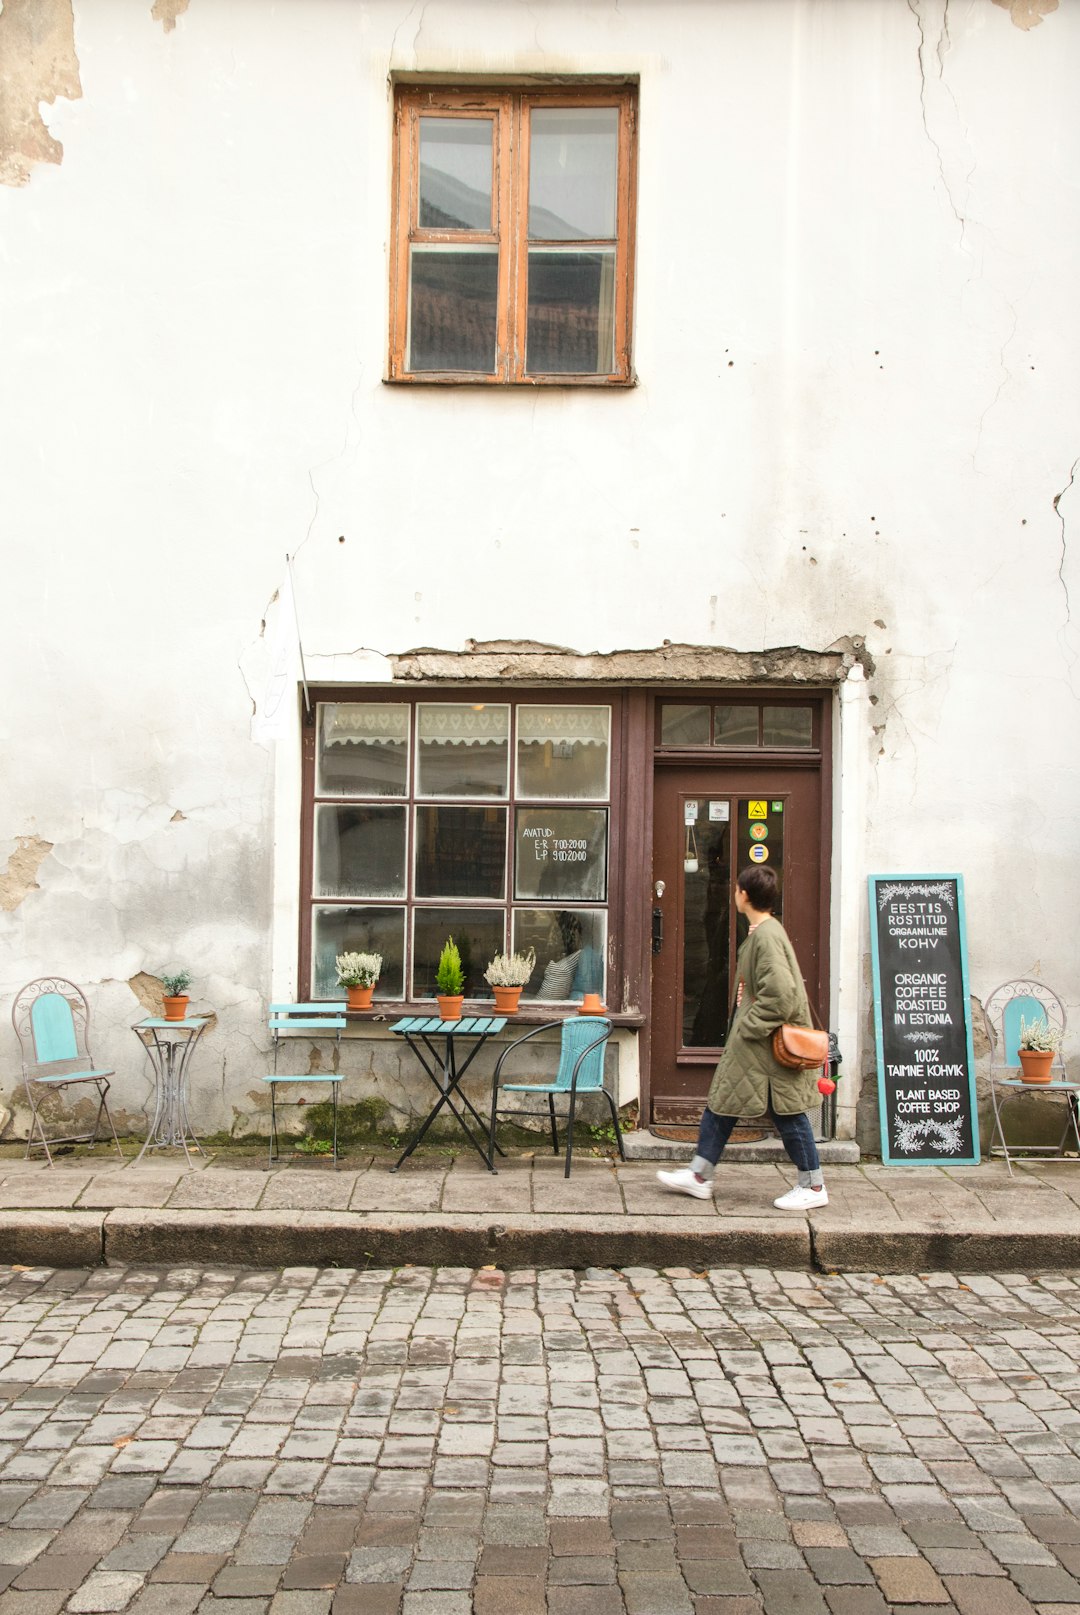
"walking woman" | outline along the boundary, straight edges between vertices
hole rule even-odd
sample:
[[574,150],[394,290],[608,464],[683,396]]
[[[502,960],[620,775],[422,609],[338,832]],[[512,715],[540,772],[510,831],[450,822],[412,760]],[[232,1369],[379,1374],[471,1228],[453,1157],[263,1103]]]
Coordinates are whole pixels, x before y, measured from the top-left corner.
[[829,1203],[808,1113],[816,1101],[816,1072],[783,1067],[773,1056],[771,1038],[781,1024],[811,1026],[809,1004],[792,944],[773,912],[779,898],[776,877],[766,866],[744,868],[737,878],[735,905],[749,923],[749,932],[738,953],[736,1007],[724,1050],[713,1078],[700,1128],[696,1155],[689,1167],[658,1171],[657,1177],[664,1186],[705,1200],[713,1195],[713,1173],[739,1117],[772,1116],[786,1151],[798,1170],[798,1184],[773,1202],[783,1210],[811,1210]]

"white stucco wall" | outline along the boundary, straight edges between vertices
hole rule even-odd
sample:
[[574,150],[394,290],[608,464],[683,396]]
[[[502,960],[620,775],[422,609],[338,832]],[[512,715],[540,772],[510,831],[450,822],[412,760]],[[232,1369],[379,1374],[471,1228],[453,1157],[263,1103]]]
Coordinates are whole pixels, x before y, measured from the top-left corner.
[[[1078,334],[1076,307],[1079,12],[1068,5],[1028,32],[989,1],[841,0],[549,0],[542,6],[397,0],[194,0],[170,33],[126,0],[74,0],[80,98],[41,108],[64,157],[0,192],[0,304],[7,310],[1,406],[5,529],[0,867],[15,853],[0,912],[0,1004],[33,975],[57,970],[88,987],[123,1107],[146,1095],[129,1023],[143,1013],[127,981],[187,961],[219,1022],[201,1052],[195,1102],[208,1125],[230,1125],[263,1070],[262,1008],[295,954],[296,782],[290,752],[251,740],[251,694],[265,674],[264,618],[290,552],[311,665],[351,677],[348,653],[519,639],[601,651],[676,643],[825,648],[844,635],[864,636],[875,670],[842,700],[832,979],[851,1069],[867,1057],[865,873],[960,869],[966,881],[973,992],[1031,971],[1080,1008],[1075,949],[1080,578],[1075,560]],[[390,72],[637,73],[641,80],[634,389],[624,392],[410,388],[385,386],[390,156]],[[18,1072],[13,1034],[0,1025],[0,1093],[9,1098]],[[21,872],[29,836],[50,844],[29,887]]]

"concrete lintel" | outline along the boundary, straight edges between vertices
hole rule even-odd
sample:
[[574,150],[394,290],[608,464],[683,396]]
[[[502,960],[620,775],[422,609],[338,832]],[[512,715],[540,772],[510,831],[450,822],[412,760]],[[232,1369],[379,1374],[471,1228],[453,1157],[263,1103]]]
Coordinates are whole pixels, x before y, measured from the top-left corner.
[[467,642],[463,651],[423,647],[389,657],[395,682],[455,682],[590,683],[649,684],[688,682],[776,685],[834,686],[844,681],[853,665],[866,662],[865,642],[858,636],[848,636],[820,652],[795,646],[773,647],[759,651],[742,651],[730,647],[668,643],[652,648],[585,653],[564,647],[524,642]]

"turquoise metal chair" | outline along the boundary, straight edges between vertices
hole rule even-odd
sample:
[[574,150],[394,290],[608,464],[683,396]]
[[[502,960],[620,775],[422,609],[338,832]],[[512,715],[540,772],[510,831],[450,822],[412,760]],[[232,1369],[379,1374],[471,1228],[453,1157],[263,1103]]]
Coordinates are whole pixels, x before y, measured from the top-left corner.
[[[579,1015],[538,1026],[512,1042],[500,1056],[494,1071],[489,1135],[488,1165],[494,1171],[495,1136],[500,1088],[505,1092],[542,1094],[547,1096],[553,1151],[557,1155],[559,1151],[555,1106],[556,1097],[566,1095],[569,1099],[565,1177],[571,1174],[574,1120],[578,1094],[600,1093],[610,1109],[621,1158],[626,1159],[615,1100],[604,1086],[604,1062],[605,1046],[611,1032],[611,1022],[604,1017]],[[502,1082],[503,1065],[515,1051],[535,1037],[554,1029],[561,1031],[559,1065],[554,1079],[548,1082]]]
[[[122,1160],[123,1154],[106,1101],[113,1069],[96,1069],[88,1046],[89,1006],[80,989],[64,978],[39,978],[20,989],[14,1001],[12,1017],[22,1056],[22,1071],[31,1118],[25,1158],[35,1149],[43,1150],[50,1168],[54,1163],[51,1148],[61,1144],[96,1143],[103,1114]],[[88,1133],[47,1136],[40,1106],[46,1092],[81,1086],[93,1088],[99,1099],[93,1126]]]
[[[306,1040],[313,1034],[333,1032],[335,1042],[340,1042],[340,1037],[347,1024],[344,1002],[270,1004],[268,1025],[273,1038],[274,1070],[262,1079],[271,1086],[271,1129],[268,1166],[280,1158],[276,1113],[278,1086],[290,1084],[330,1084],[333,1108],[333,1160],[336,1167],[338,1160],[338,1093],[343,1074],[338,1071],[297,1074],[278,1073],[278,1057],[281,1043],[300,1036]],[[302,1106],[307,1102],[304,1097],[291,1102]]]

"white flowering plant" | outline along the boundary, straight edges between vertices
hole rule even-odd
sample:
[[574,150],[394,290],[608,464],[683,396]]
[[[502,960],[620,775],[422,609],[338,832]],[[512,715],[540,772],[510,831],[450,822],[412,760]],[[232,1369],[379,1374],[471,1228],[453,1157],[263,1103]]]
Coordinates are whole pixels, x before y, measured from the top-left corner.
[[335,958],[339,985],[343,987],[366,987],[374,985],[379,978],[383,961],[382,955],[377,953],[347,952]]
[[1062,1038],[1061,1030],[1053,1026],[1044,1018],[1036,1018],[1030,1024],[1021,1016],[1018,1048],[1027,1052],[1055,1053],[1060,1049]]
[[529,981],[535,966],[535,950],[530,948],[526,953],[501,953],[496,955],[488,965],[484,973],[485,980],[492,986],[506,987],[523,986]]

